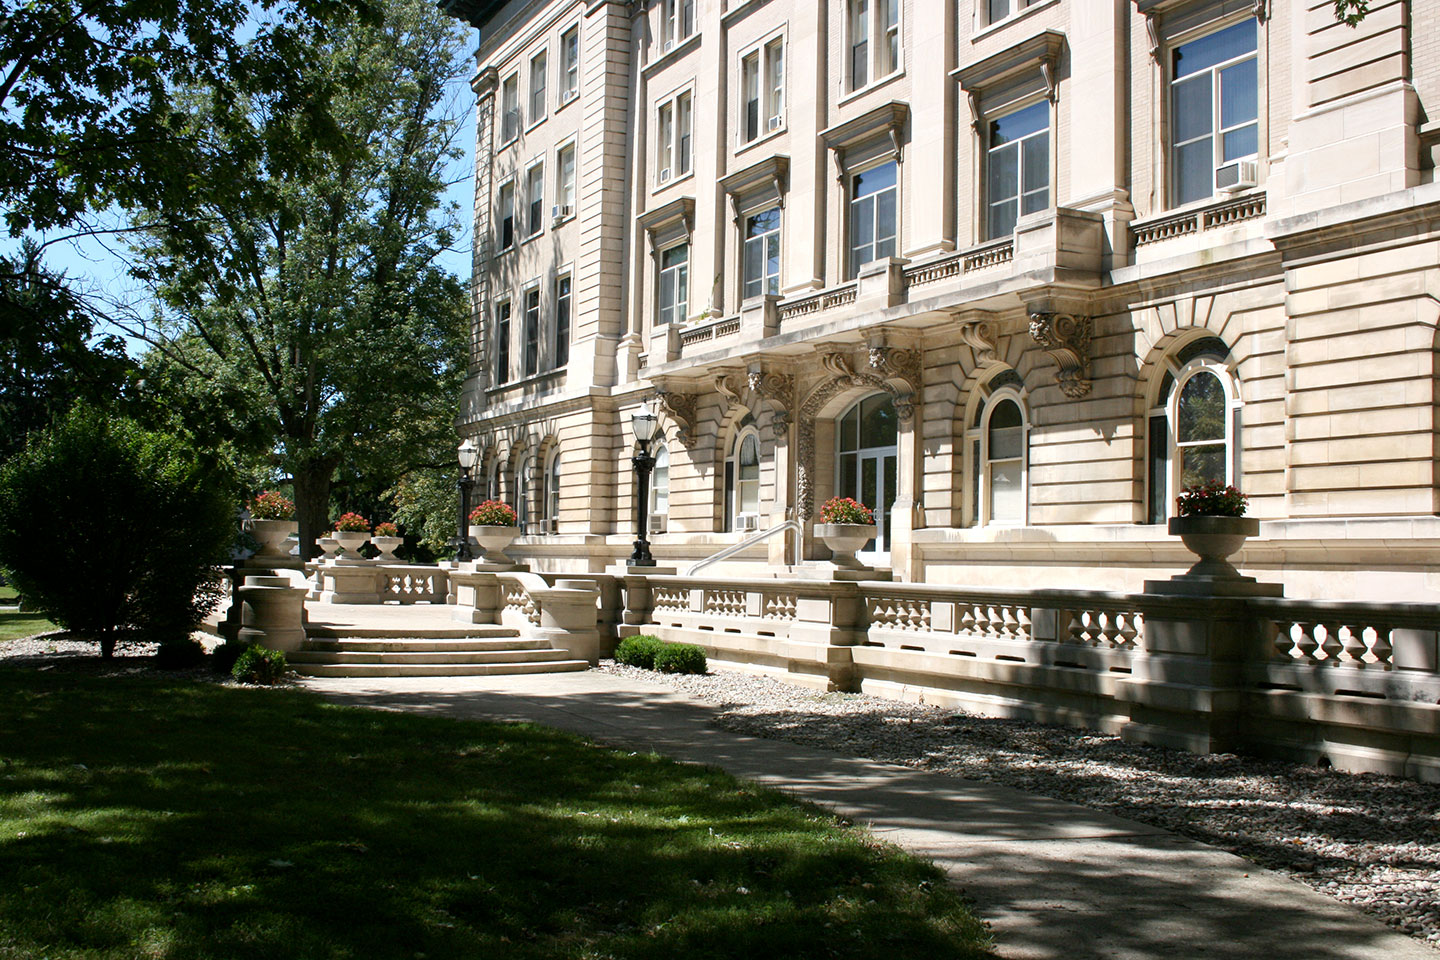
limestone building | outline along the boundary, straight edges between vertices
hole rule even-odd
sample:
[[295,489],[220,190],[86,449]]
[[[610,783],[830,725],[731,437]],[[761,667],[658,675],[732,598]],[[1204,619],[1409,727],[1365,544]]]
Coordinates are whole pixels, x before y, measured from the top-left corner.
[[635,530],[629,416],[643,402],[657,404],[664,433],[649,506],[656,558],[682,566],[793,518],[804,528],[754,545],[721,569],[757,575],[787,564],[795,545],[808,559],[830,556],[809,530],[824,499],[845,493],[879,509],[877,537],[863,556],[901,580],[954,584],[1130,590],[1189,565],[1164,523],[1183,484],[1213,478],[1241,486],[1263,526],[1238,559],[1246,572],[1284,581],[1289,597],[1433,600],[1440,596],[1440,479],[1437,475],[1437,319],[1440,315],[1440,186],[1433,182],[1440,99],[1440,0],[1376,1],[1357,28],[1336,22],[1331,0],[528,0],[445,0],[479,30],[472,358],[459,427],[482,447],[481,488],[518,506],[528,534],[510,551],[541,571],[597,572],[629,554]]

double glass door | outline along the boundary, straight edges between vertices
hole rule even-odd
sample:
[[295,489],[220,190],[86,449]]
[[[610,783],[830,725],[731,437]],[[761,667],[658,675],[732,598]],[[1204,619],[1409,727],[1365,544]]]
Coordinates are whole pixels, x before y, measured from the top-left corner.
[[897,419],[891,398],[886,394],[875,394],[856,403],[839,420],[837,430],[837,468],[836,489],[839,496],[853,498],[872,509],[876,524],[876,535],[857,555],[861,562],[872,565],[887,562],[891,546],[890,515],[897,488]]

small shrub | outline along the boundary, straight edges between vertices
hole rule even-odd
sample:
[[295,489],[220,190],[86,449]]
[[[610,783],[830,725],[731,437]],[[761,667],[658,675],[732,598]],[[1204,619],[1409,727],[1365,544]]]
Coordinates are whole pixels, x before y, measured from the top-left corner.
[[192,668],[203,662],[205,654],[203,645],[192,637],[161,643],[156,653],[156,665],[162,669],[173,670]]
[[656,654],[665,643],[660,638],[652,635],[634,635],[626,638],[617,646],[614,657],[617,662],[627,665],[645,669],[654,669]]
[[287,671],[288,666],[283,652],[255,645],[243,651],[236,660],[231,672],[233,678],[243,683],[269,685],[277,681]]
[[226,641],[215,649],[212,654],[212,666],[215,672],[222,674],[230,674],[236,662],[243,652],[247,650],[250,645],[232,639]]
[[705,674],[709,669],[703,648],[694,644],[664,643],[654,655],[653,661],[655,670],[664,673]]

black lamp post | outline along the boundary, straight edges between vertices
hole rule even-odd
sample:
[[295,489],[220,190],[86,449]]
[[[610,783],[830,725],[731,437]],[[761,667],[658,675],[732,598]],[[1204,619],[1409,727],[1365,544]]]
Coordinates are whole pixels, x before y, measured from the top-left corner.
[[640,411],[632,415],[631,424],[635,439],[640,449],[640,453],[632,458],[638,481],[638,495],[636,503],[637,533],[634,552],[627,562],[627,566],[655,566],[656,562],[652,556],[647,538],[649,513],[648,502],[650,474],[656,464],[648,449],[655,434],[657,423],[657,415],[644,406]]
[[451,542],[456,546],[456,561],[474,560],[470,547],[468,532],[470,505],[470,495],[475,483],[471,474],[478,460],[479,450],[470,438],[466,438],[460,445],[457,452],[461,475],[457,483],[459,494],[459,520],[456,540]]

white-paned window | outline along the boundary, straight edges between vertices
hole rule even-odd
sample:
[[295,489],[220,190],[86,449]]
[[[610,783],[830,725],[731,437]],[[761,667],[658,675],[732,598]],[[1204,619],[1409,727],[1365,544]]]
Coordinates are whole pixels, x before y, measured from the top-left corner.
[[557,532],[560,503],[560,457],[558,446],[550,452],[544,476],[541,508],[545,522],[545,532]]
[[541,51],[530,59],[530,83],[529,116],[530,123],[537,123],[545,117],[547,112],[547,89],[548,55],[547,51]]
[[982,455],[981,475],[984,488],[985,523],[1019,525],[1025,522],[1026,510],[1027,430],[1023,411],[1018,398],[1014,394],[1000,393],[990,398],[981,421]]
[[784,82],[785,74],[783,38],[777,38],[743,56],[741,62],[742,112],[740,125],[741,143],[748,143],[772,131],[780,129],[784,123]]
[[725,462],[725,527],[727,531],[756,529],[758,525],[760,477],[760,452],[758,432],[751,426],[738,431],[732,443]]
[[658,171],[656,183],[663,184],[688,174],[691,168],[692,134],[693,115],[691,94],[687,91],[665,101],[659,105],[657,120],[658,129],[657,156]]
[[507,181],[500,185],[498,193],[497,236],[498,250],[505,250],[512,247],[515,242],[515,186],[513,181]]
[[658,307],[657,324],[666,324],[680,322],[686,319],[688,308],[688,289],[689,243],[681,243],[661,251],[658,293]]
[[763,294],[779,294],[780,250],[780,211],[779,206],[748,216],[744,219],[743,256],[743,282],[742,297],[747,300]]
[[524,318],[524,377],[532,376],[539,372],[540,292],[538,286],[525,291]]
[[849,64],[849,89],[857,90],[900,70],[900,0],[848,0]]
[[495,381],[496,386],[508,383],[510,376],[511,303],[507,300],[497,303],[494,333]]
[[[662,443],[654,453],[654,463],[650,493],[649,514],[652,519],[652,525],[656,525],[663,529],[668,515],[669,483],[669,459],[668,450]],[[659,523],[655,524],[657,518]]]
[[528,451],[522,453],[516,469],[514,487],[516,501],[514,505],[517,515],[517,526],[523,535],[531,532],[528,528],[531,520],[530,497],[533,490],[533,460]]
[[986,15],[986,24],[994,23],[1022,10],[1040,0],[984,0],[984,8]]
[[1171,54],[1170,115],[1171,149],[1170,153],[1172,205],[1181,205],[1211,197],[1216,191],[1254,185],[1258,140],[1257,20],[1249,19],[1176,47]]
[[521,128],[521,115],[519,99],[519,73],[508,76],[502,83],[501,98],[501,121],[502,143],[507,143],[517,138]]
[[898,165],[893,161],[852,176],[849,225],[850,257],[850,276],[855,276],[862,265],[871,261],[895,255],[897,232],[897,189]]
[[[1239,433],[1242,404],[1239,385],[1224,358],[1229,349],[1217,340],[1206,340],[1192,346],[1193,359],[1166,372],[1149,419],[1148,520],[1159,524],[1174,513],[1175,500],[1186,488],[1211,484],[1235,485],[1240,475]],[[1213,343],[1217,348],[1195,350]]]
[[661,19],[661,34],[662,52],[670,50],[677,44],[695,33],[695,0],[662,0]]
[[554,335],[554,367],[559,368],[568,364],[573,296],[573,278],[568,274],[559,277],[556,282],[555,320]]
[[1046,209],[1050,204],[1050,104],[1044,100],[989,121],[987,125],[986,184],[986,237],[992,239],[1012,234],[1019,216]]
[[578,25],[564,32],[560,40],[560,100],[563,104],[578,95],[579,73],[579,29]]
[[526,237],[533,237],[542,232],[544,223],[544,160],[531,164],[527,172],[526,203],[527,201]]
[[575,215],[576,171],[576,148],[573,142],[560,147],[557,152],[556,167],[556,205],[553,213],[555,219],[567,219]]

